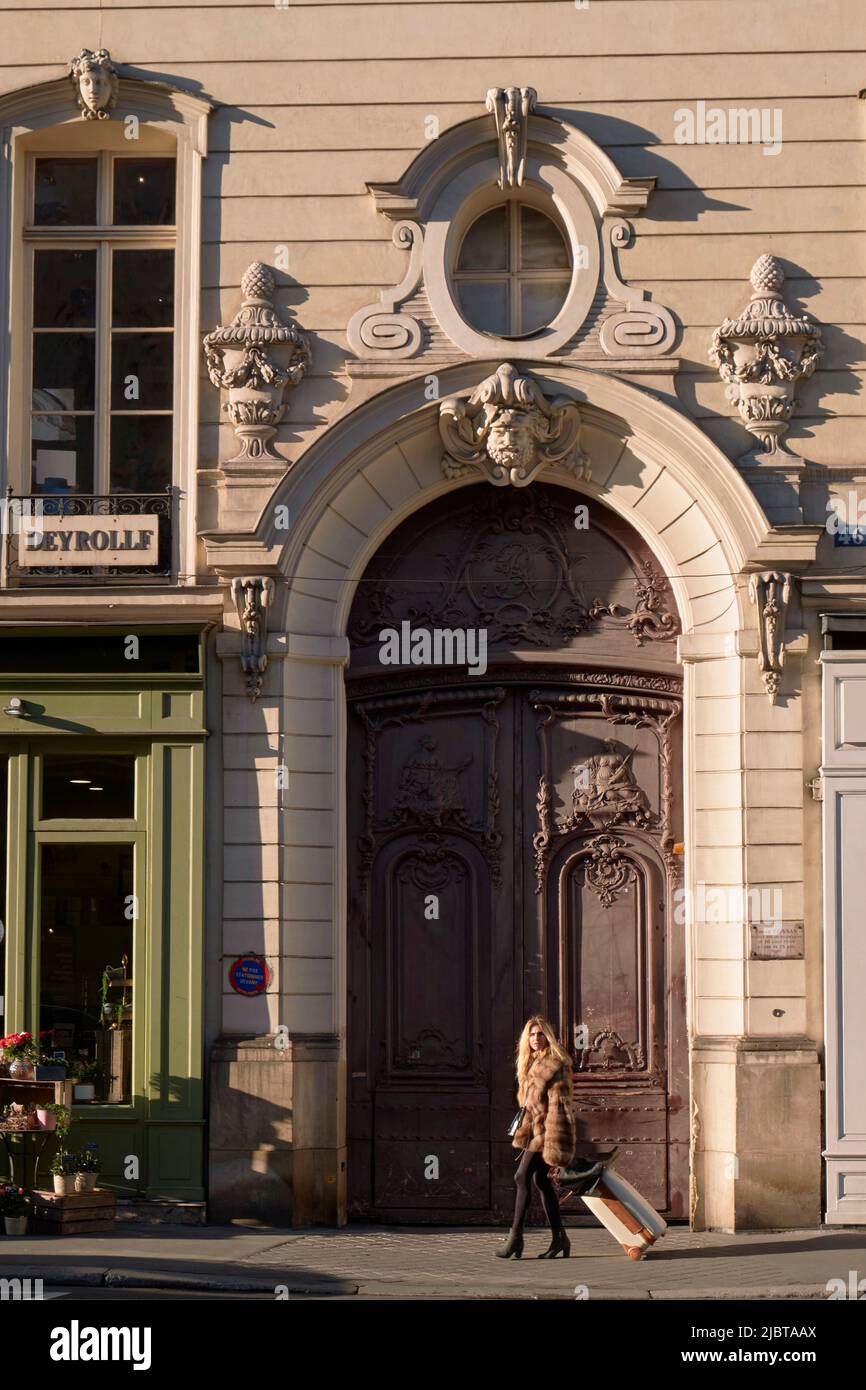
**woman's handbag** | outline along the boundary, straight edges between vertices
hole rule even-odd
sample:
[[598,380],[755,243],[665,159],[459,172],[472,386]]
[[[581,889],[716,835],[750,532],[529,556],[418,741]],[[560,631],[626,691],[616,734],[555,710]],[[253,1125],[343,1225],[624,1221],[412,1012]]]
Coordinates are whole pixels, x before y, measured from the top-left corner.
[[522,1106],[518,1111],[511,1123],[507,1132],[509,1137],[513,1137],[523,1122],[526,1112],[526,1107]]
[[574,1159],[569,1167],[559,1169],[556,1184],[562,1194],[560,1201],[567,1200],[571,1197],[589,1195],[599,1183],[607,1166],[611,1165],[618,1152],[618,1148],[601,1155],[596,1159]]

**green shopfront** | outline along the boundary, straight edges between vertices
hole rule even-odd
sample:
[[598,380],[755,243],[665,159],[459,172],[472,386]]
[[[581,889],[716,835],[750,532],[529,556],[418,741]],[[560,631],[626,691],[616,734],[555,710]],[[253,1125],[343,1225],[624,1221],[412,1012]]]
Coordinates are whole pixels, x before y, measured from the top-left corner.
[[6,828],[2,851],[3,938],[0,947],[0,1036],[13,1031],[48,1032],[46,1051],[63,1057],[75,1082],[72,1144],[99,1143],[103,1184],[130,1198],[189,1202],[204,1201],[204,892],[205,638],[201,630],[186,628],[67,628],[4,630],[0,638],[0,795]]

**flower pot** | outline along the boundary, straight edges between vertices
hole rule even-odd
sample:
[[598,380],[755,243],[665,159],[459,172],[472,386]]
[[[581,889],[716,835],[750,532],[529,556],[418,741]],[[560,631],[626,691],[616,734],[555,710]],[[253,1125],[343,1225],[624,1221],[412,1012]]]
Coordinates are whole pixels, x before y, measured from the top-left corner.
[[54,1112],[41,1109],[38,1106],[36,1112],[40,1128],[46,1131],[55,1131],[57,1123],[57,1116]]
[[24,1080],[30,1080],[34,1079],[34,1065],[31,1061],[15,1058],[9,1064],[9,1076],[11,1079]]
[[72,1194],[75,1190],[75,1175],[62,1175],[54,1174],[53,1177],[54,1190],[55,1194],[63,1196]]
[[15,1217],[4,1216],[5,1231],[7,1236],[23,1236],[27,1234],[28,1219],[27,1215]]
[[75,1176],[75,1192],[79,1193],[92,1192],[95,1188],[98,1175],[94,1172],[78,1172]]
[[62,1062],[47,1064],[37,1064],[35,1068],[35,1079],[42,1081],[64,1081],[66,1078],[66,1065]]
[[81,1082],[74,1085],[74,1100],[79,1101],[92,1101],[95,1097],[95,1084],[91,1082]]

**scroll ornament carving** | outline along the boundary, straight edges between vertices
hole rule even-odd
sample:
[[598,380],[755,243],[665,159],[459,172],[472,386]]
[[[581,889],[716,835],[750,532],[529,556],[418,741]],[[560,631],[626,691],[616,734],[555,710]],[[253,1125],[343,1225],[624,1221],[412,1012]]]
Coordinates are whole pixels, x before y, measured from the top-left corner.
[[422,329],[418,319],[398,308],[417,288],[422,272],[423,234],[419,225],[410,221],[402,221],[395,226],[392,239],[398,247],[409,251],[409,262],[403,280],[396,286],[383,292],[378,303],[365,306],[354,314],[347,327],[347,336],[350,349],[360,358],[367,358],[381,354],[390,360],[408,358],[416,355],[422,343]]
[[270,268],[258,262],[249,266],[241,281],[242,305],[229,325],[218,327],[205,337],[204,344],[208,374],[214,386],[228,391],[229,399],[223,406],[241,443],[240,451],[230,462],[236,463],[257,460],[285,461],[273,449],[271,443],[286,409],[285,388],[300,385],[311,363],[312,353],[306,337],[297,326],[283,321],[274,306],[275,280]]
[[616,252],[628,246],[632,236],[632,227],[623,219],[606,218],[602,227],[603,265],[603,280],[611,297],[626,307],[609,314],[602,323],[599,335],[600,346],[607,355],[641,357],[662,355],[672,347],[676,336],[676,326],[669,310],[662,305],[650,301],[646,291],[629,285],[622,279],[617,269]]
[[504,363],[469,395],[448,397],[440,404],[439,431],[446,451],[442,461],[443,472],[450,480],[477,471],[495,486],[526,487],[543,468],[560,465],[581,479],[590,477],[589,458],[579,450],[581,420],[577,403],[566,395],[548,399],[532,377],[519,373],[513,365]]
[[231,594],[236,603],[242,635],[241,666],[246,678],[247,692],[251,701],[255,702],[261,694],[264,675],[267,665],[266,639],[267,627],[267,610],[271,605],[275,585],[271,578],[263,576],[234,577],[231,582]]
[[529,117],[536,104],[537,94],[533,88],[491,88],[486,95],[486,109],[493,114],[497,132],[500,171],[499,186],[502,190],[521,187],[524,179]]
[[751,601],[758,608],[760,646],[759,657],[759,666],[770,704],[775,704],[778,695],[785,656],[784,643],[786,611],[792,588],[792,577],[788,574],[777,572],[766,572],[751,575],[749,579],[749,593]]
[[68,70],[82,118],[86,120],[104,120],[110,118],[110,111],[116,103],[119,89],[119,73],[107,49],[101,48],[94,51],[84,47],[77,56],[70,60]]
[[821,333],[808,314],[794,315],[787,306],[781,292],[785,277],[783,267],[773,255],[764,254],[755,263],[750,276],[754,294],[737,320],[726,319],[714,332],[709,357],[727,384],[726,397],[736,403],[742,422],[768,456],[776,453],[797,405],[797,385],[812,375],[823,353]]
[[624,853],[627,845],[619,836],[601,835],[591,840],[587,846],[589,853],[585,871],[586,884],[595,892],[604,908],[608,908],[614,904],[627,884],[635,879],[634,866]]
[[613,626],[626,628],[633,633],[637,645],[641,647],[646,640],[661,641],[669,640],[678,633],[678,620],[676,615],[665,609],[663,605],[668,589],[667,581],[649,561],[641,561],[640,566],[643,573],[635,578],[635,608],[633,612],[625,612],[620,604],[605,605],[600,599],[596,600],[590,612],[591,617],[603,617]]

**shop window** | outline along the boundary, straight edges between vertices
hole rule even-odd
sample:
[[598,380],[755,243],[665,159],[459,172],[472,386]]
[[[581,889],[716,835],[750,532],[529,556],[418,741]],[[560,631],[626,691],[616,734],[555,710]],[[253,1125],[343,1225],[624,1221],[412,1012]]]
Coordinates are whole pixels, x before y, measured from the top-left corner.
[[135,755],[79,756],[46,754],[43,758],[42,819],[135,819]]
[[572,264],[568,241],[552,218],[536,207],[512,199],[482,213],[472,223],[462,238],[452,279],[462,316],[471,327],[491,336],[513,338],[532,335],[547,327],[557,316],[565,302],[572,279]]
[[159,493],[172,482],[174,377],[175,279],[175,159],[167,157],[129,157],[103,151],[88,157],[33,157],[32,202],[24,239],[32,250],[30,435],[31,491],[43,495]]
[[128,1104],[132,1101],[133,944],[135,914],[133,910],[134,849],[127,844],[49,844],[41,846],[40,899],[40,1029],[51,1032],[51,1052],[66,1059],[69,1076],[75,1081],[74,1104]]

